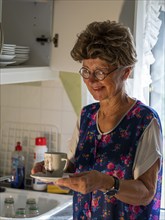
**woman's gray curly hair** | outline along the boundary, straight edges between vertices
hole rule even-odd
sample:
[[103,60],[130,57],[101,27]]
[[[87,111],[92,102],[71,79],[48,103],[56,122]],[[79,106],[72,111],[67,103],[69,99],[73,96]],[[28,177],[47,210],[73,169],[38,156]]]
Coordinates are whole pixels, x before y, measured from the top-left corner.
[[78,36],[77,42],[75,44],[71,52],[72,58],[76,61],[82,62],[82,60],[87,59],[92,59],[99,58],[106,61],[111,65],[118,66],[134,66],[137,60],[136,58],[137,56],[134,43],[134,40],[129,28],[121,24],[114,21],[108,21],[110,20],[102,22],[93,22],[87,26],[87,28],[82,32]]

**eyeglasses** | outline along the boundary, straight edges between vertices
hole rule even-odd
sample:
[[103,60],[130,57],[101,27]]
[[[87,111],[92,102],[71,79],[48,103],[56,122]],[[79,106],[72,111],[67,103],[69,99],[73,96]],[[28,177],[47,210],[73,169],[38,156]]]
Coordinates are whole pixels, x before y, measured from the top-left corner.
[[[109,74],[117,70],[118,69],[119,69],[118,67],[113,70],[107,73],[102,70],[98,69],[96,69],[93,73],[94,77],[98,79],[100,81],[104,80]],[[85,79],[89,79],[90,75],[91,77],[92,72],[86,68],[84,67],[82,67],[79,71],[80,75]]]

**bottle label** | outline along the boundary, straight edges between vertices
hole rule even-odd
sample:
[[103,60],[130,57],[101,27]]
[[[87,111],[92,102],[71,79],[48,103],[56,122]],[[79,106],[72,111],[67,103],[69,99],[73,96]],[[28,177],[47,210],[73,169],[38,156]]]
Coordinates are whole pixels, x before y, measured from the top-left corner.
[[18,166],[19,162],[18,158],[14,157],[12,159],[12,165],[13,169],[16,169]]
[[15,188],[19,188],[24,189],[25,173],[25,168],[23,162],[24,161],[21,161],[19,157],[13,157],[12,160],[12,171],[13,179],[11,183],[11,187]]
[[46,185],[46,183],[33,178],[33,184],[42,185]]

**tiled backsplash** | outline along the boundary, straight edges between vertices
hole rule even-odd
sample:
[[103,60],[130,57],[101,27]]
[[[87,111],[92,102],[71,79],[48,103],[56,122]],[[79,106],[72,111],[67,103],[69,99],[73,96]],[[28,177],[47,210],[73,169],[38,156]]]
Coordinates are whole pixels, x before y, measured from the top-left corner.
[[46,137],[46,139],[48,151],[59,151],[59,133],[58,129],[54,126],[37,124],[27,123],[23,123],[9,122],[4,124],[3,124],[1,140],[1,144],[0,163],[0,175],[10,175],[11,173],[11,159],[13,151],[13,146],[16,146],[16,143],[19,141],[23,147],[23,153],[25,157],[25,173],[27,178],[29,178],[33,164],[34,158],[34,149],[35,141],[36,137]]
[[[60,151],[67,152],[68,140],[71,136],[75,125],[76,124],[77,116],[74,110],[66,92],[59,78],[55,81],[46,81],[36,84],[36,83],[5,85],[1,85],[0,90],[0,104],[1,110],[0,114],[1,124],[1,128],[5,122],[27,123],[57,126],[59,133],[59,147]],[[0,144],[0,150],[2,147]],[[14,145],[13,148],[14,151]]]

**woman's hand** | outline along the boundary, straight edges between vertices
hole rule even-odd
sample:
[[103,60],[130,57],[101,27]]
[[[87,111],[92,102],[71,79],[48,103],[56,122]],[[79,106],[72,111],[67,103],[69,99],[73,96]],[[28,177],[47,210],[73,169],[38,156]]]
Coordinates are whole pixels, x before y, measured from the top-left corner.
[[95,170],[91,171],[89,171],[77,174],[74,174],[72,175],[68,178],[63,178],[56,181],[56,183],[57,185],[66,187],[78,192],[83,193],[81,194],[86,194],[96,190],[102,190],[105,186],[105,181],[107,184],[107,179],[108,181],[108,187],[110,188],[113,186],[114,182],[114,181],[112,177],[102,173]]
[[34,174],[40,172],[45,172],[44,163],[44,161],[40,162],[35,163],[31,171],[31,174]]

